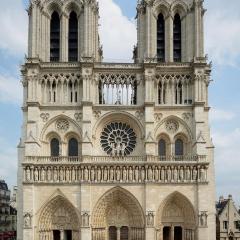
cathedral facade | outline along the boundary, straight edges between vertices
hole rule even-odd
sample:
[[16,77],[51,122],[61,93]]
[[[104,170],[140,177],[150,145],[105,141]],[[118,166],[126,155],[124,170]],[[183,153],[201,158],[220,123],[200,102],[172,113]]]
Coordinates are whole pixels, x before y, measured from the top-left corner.
[[203,19],[205,11],[202,0],[142,0],[137,2],[137,28],[138,40],[134,50],[134,63],[105,63],[102,59],[102,52],[98,32],[99,9],[96,0],[31,0],[28,11],[29,17],[29,44],[28,55],[22,69],[22,79],[24,94],[22,136],[19,146],[18,181],[18,240],[212,240],[216,240],[215,219],[215,186],[213,145],[210,138],[209,121],[208,88],[210,81],[211,65],[204,54],[204,36]]

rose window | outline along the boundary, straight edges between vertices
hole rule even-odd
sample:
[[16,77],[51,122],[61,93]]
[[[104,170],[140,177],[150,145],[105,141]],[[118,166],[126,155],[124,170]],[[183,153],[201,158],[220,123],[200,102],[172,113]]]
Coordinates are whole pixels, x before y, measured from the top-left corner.
[[132,128],[128,125],[124,123],[118,122],[114,122],[116,123],[111,123],[104,128],[101,135],[101,145],[104,151],[108,154],[112,156],[125,156],[131,154],[135,148],[136,144],[136,135]]

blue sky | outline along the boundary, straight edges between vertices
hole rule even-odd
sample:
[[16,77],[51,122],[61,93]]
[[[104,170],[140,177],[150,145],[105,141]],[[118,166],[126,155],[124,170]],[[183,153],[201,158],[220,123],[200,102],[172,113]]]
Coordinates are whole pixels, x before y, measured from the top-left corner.
[[[205,23],[205,32],[206,52],[209,56],[209,60],[213,61],[213,70],[212,77],[213,81],[209,89],[210,106],[212,107],[211,116],[211,130],[214,143],[216,147],[215,156],[217,191],[218,196],[224,194],[225,196],[232,193],[236,201],[240,204],[240,176],[239,172],[240,166],[240,158],[239,154],[240,142],[240,128],[239,124],[240,114],[240,43],[240,0],[231,0],[231,4],[226,0],[205,0],[205,6],[208,10],[206,14]],[[28,18],[25,10],[27,7],[27,0],[0,0],[0,29],[1,34],[0,41],[0,177],[6,179],[10,186],[16,185],[17,155],[17,151],[16,147],[20,137],[20,131],[22,119],[21,109],[22,93],[20,81],[20,74],[19,67],[23,62],[27,44],[27,24]],[[133,45],[136,43],[136,23],[134,19],[136,14],[136,0],[99,0],[100,6],[100,34],[103,45],[105,59],[110,61],[130,61],[131,59]]]

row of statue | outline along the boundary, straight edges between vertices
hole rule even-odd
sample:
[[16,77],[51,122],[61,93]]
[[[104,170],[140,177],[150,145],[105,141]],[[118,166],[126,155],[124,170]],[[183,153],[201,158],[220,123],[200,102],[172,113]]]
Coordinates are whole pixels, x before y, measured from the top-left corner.
[[26,182],[97,182],[95,183],[104,182],[139,182],[137,183],[146,182],[192,182],[207,182],[207,166],[195,165],[197,166],[156,166],[140,165],[138,166],[76,166],[74,167],[62,166],[42,167],[26,166],[24,170]]

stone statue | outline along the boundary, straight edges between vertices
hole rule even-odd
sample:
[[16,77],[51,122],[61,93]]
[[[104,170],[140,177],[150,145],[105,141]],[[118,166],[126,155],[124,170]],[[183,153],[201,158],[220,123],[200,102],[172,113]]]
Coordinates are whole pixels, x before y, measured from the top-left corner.
[[92,167],[90,173],[90,177],[92,182],[96,181],[95,180],[95,171],[94,167]]
[[108,180],[108,171],[107,167],[104,167],[104,171],[103,178],[105,179],[103,179],[106,183]]
[[127,171],[125,165],[123,168],[123,180],[122,178],[123,182],[125,182],[127,181]]
[[132,182],[133,180],[133,171],[131,166],[129,169],[129,181]]
[[31,168],[27,167],[26,172],[26,181],[31,181],[31,174],[30,169]]
[[187,167],[186,172],[186,179],[188,182],[191,178],[191,174],[190,169],[191,168]]
[[51,181],[51,169],[49,167],[47,170],[47,180],[50,181]]
[[70,181],[70,175],[69,168],[67,168],[66,173],[66,181]]
[[159,177],[158,172],[159,174],[158,168],[159,167],[155,166],[154,174],[154,178],[156,182],[159,180]]
[[59,175],[59,177],[60,181],[64,181],[64,173],[62,168],[60,168]]
[[175,166],[173,173],[173,178],[174,182],[177,182],[178,180],[178,170]]
[[206,176],[204,167],[203,166],[200,170],[200,180],[201,182],[205,182],[206,180]]
[[72,181],[74,181],[75,183],[76,179],[76,172],[74,167],[72,170]]
[[116,169],[116,180],[119,181],[121,180],[121,174],[120,169],[118,166]]
[[109,176],[110,174],[109,179],[110,181],[114,181],[114,171],[113,167],[110,167],[110,172]]
[[141,181],[144,182],[145,180],[145,168],[143,166],[141,169]]
[[35,168],[34,173],[34,180],[37,181],[39,180],[39,177],[38,170],[39,169]]
[[171,169],[172,168],[168,167],[167,172],[167,181],[170,182],[172,178],[171,173]]
[[53,178],[54,182],[57,182],[58,180],[58,176],[57,169],[55,167],[53,173]]
[[165,171],[163,167],[161,169],[161,181],[165,181]]
[[84,169],[84,181],[88,181],[89,179],[89,174],[88,176],[89,172],[88,174],[88,169],[86,166]]
[[195,166],[193,169],[193,181],[196,181],[198,177],[198,172]]
[[184,181],[184,172],[183,167],[181,167],[179,173],[179,177],[180,181]]
[[134,176],[135,174],[135,181],[138,182],[139,180],[139,169],[137,165],[135,168],[134,174],[135,172]]
[[152,181],[153,179],[153,174],[151,166],[149,166],[148,169],[148,181]]
[[101,169],[102,168],[98,167],[97,174],[97,181],[100,182],[101,182]]
[[26,213],[28,214],[25,214],[24,219],[24,227],[26,228],[30,228],[31,226],[31,218],[30,214]]

